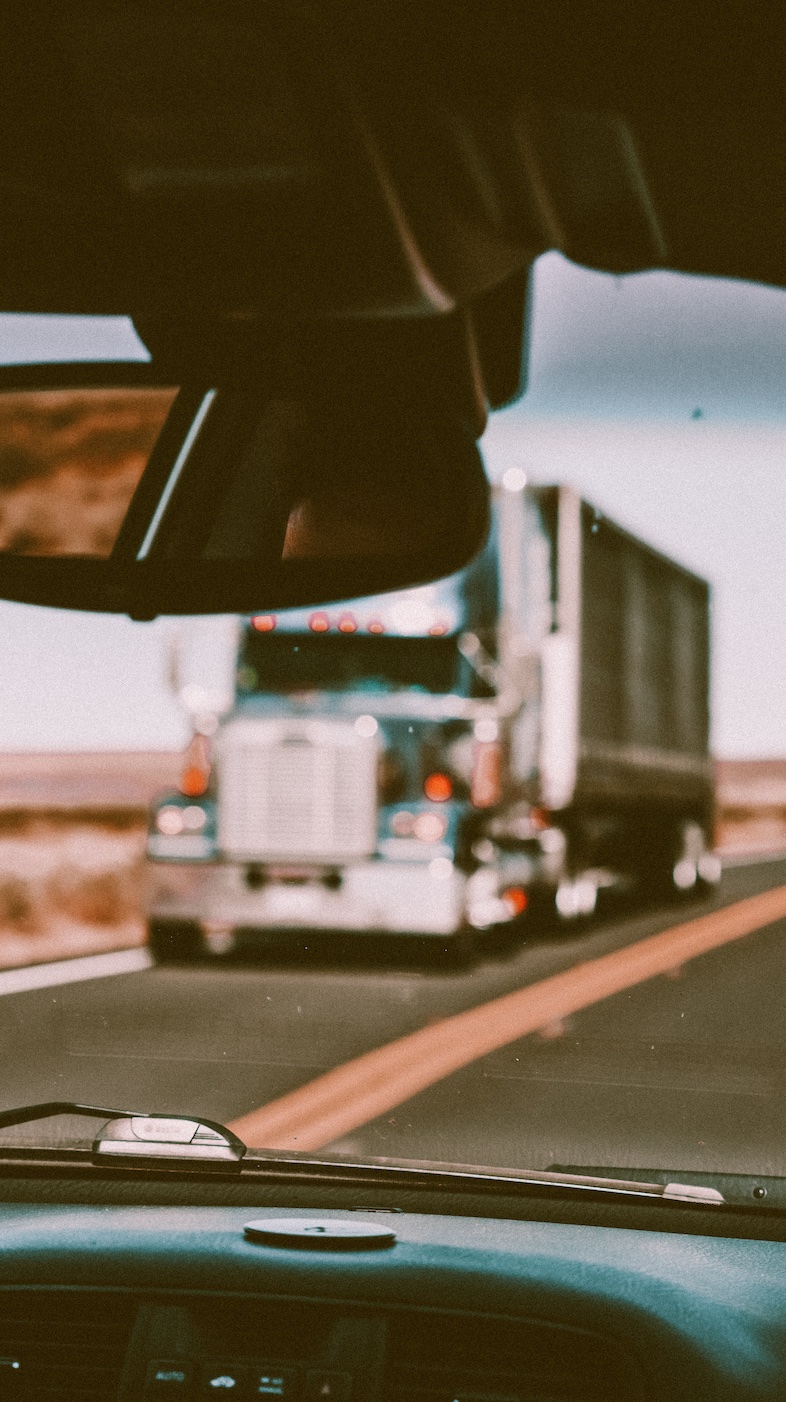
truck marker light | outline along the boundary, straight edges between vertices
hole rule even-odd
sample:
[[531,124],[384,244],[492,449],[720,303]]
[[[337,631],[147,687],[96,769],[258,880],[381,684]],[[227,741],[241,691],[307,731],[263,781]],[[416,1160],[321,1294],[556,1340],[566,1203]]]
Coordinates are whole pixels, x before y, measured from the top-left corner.
[[199,729],[193,736],[184,757],[184,764],[179,785],[180,792],[186,797],[195,798],[202,796],[208,789],[211,771],[211,757],[209,736]]
[[412,828],[413,837],[424,842],[438,842],[443,838],[447,830],[447,820],[444,815],[432,812],[425,812],[418,815],[414,820]]
[[183,818],[183,811],[179,806],[167,805],[160,810],[156,816],[155,825],[158,831],[166,836],[178,836],[183,830],[184,825]]
[[253,617],[251,621],[253,628],[257,631],[263,633],[270,632],[275,629],[277,621],[276,616],[272,614],[261,614]]
[[349,613],[344,613],[339,617],[338,626],[339,631],[346,634],[350,634],[356,632],[358,626],[357,621],[353,614]]
[[502,894],[502,900],[511,910],[514,916],[521,915],[526,909],[528,905],[528,897],[526,892],[522,886],[514,886],[505,889]]
[[434,802],[444,802],[450,799],[453,793],[453,785],[449,776],[441,772],[436,772],[427,776],[424,782],[424,793],[427,799]]
[[309,627],[311,631],[319,633],[327,632],[330,627],[330,623],[328,615],[325,612],[319,611],[312,614],[309,620]]
[[385,627],[381,620],[374,619],[368,622],[368,632],[372,634],[383,634],[385,631]]
[[443,622],[437,622],[429,627],[428,631],[428,635],[437,637],[446,635],[448,631],[448,625]]
[[180,783],[180,790],[185,797],[200,797],[206,792],[209,784],[209,771],[195,766],[188,766],[183,772]]
[[367,714],[362,714],[355,720],[354,727],[355,731],[363,738],[372,738],[378,731],[378,723],[374,717]]

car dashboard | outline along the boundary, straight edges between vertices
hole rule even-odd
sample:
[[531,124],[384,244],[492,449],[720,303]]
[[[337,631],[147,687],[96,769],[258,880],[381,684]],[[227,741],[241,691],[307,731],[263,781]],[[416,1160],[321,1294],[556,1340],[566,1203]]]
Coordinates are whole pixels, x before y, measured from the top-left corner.
[[[739,1213],[701,1233],[709,1211],[673,1208],[641,1218],[647,1228],[597,1224],[610,1209],[584,1204],[585,1222],[553,1219],[567,1214],[561,1205],[529,1199],[513,1217],[464,1215],[478,1199],[436,1213],[360,1204],[355,1210],[328,1206],[292,1206],[304,1192],[283,1193],[281,1207],[236,1183],[225,1206],[214,1189],[189,1193],[187,1183],[151,1191],[145,1205],[133,1205],[144,1183],[119,1194],[111,1180],[68,1188],[43,1176],[37,1185],[9,1179],[0,1212],[0,1398],[128,1402],[133,1400],[280,1397],[312,1402],[635,1402],[646,1399],[738,1399],[786,1396],[786,1242],[744,1238]],[[297,1224],[344,1222],[354,1237],[327,1242],[297,1235]],[[260,1220],[296,1229],[278,1245],[248,1236],[247,1223]],[[354,1241],[366,1223],[388,1231],[368,1245]]]

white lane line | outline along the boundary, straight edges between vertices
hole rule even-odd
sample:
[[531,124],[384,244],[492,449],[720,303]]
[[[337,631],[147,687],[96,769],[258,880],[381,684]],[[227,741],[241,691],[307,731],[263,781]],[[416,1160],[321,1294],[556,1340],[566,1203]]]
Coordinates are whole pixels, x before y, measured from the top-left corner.
[[148,949],[141,947],[116,951],[3,971],[0,975],[0,996],[25,992],[60,985],[142,971],[151,967],[153,962]]

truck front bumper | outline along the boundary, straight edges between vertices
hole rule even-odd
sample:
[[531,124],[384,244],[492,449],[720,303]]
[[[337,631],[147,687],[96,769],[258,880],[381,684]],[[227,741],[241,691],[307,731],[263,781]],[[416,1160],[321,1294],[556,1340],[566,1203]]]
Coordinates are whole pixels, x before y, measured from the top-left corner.
[[246,866],[230,863],[192,864],[148,863],[148,916],[151,922],[197,925],[209,939],[233,931],[307,929],[371,933],[377,932],[444,936],[458,933],[465,925],[466,878],[447,857],[425,862],[395,862],[373,859],[343,868],[339,885],[333,887],[318,878],[294,881],[270,879],[261,885],[249,884]]

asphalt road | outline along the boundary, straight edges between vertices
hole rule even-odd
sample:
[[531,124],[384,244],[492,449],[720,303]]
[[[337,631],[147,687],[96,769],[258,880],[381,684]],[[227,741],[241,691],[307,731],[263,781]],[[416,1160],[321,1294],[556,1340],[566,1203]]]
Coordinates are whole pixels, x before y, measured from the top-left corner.
[[[331,1152],[526,1167],[560,1164],[786,1174],[786,919],[592,1005],[518,1041],[508,1042],[327,1146]],[[356,963],[154,969],[3,996],[0,1000],[1,1106],[58,1098],[150,1111],[200,1114],[226,1123],[289,1093],[349,1060],[453,1014],[480,1005],[764,890],[786,885],[786,860],[728,870],[713,901],[665,911],[624,913],[568,935],[535,939],[479,957],[470,967],[386,965],[369,957]],[[16,1130],[17,1143],[36,1134]]]

